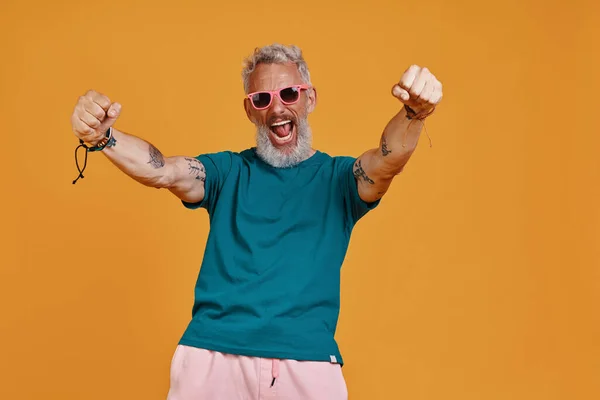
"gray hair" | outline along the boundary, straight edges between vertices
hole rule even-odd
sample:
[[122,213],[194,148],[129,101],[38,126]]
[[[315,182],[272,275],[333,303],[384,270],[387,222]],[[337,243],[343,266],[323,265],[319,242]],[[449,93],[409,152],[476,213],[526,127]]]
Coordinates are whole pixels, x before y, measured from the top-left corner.
[[246,95],[249,90],[249,79],[251,74],[255,69],[258,64],[274,64],[295,63],[304,83],[311,85],[309,69],[303,57],[301,49],[294,45],[287,46],[276,43],[260,48],[256,48],[253,54],[247,57],[244,61],[242,73],[243,84]]

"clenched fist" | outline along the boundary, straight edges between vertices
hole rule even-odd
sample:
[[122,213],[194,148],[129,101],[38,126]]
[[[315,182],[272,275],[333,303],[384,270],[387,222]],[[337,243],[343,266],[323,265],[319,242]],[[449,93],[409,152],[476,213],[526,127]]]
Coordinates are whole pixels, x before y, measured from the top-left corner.
[[71,118],[72,130],[78,138],[93,145],[97,145],[104,137],[107,130],[113,125],[120,114],[122,106],[118,103],[111,103],[109,98],[95,91],[91,90],[84,95],[80,97],[75,107]]
[[407,106],[411,108],[418,115],[427,115],[432,112],[435,107],[441,100],[443,95],[442,90],[442,85],[430,71],[417,65],[411,65],[404,73],[399,83],[395,84],[391,93]]

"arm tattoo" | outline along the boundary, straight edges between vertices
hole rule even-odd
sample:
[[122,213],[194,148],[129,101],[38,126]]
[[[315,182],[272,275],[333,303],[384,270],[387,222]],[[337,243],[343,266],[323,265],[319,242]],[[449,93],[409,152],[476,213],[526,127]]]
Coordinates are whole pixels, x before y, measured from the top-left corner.
[[353,170],[354,175],[357,179],[361,179],[361,178],[366,182],[370,184],[374,184],[375,182],[370,178],[368,176],[361,166],[361,161],[362,160],[358,159],[355,164],[354,167],[354,172]]
[[382,154],[384,157],[391,153],[392,152],[387,146],[387,142],[385,136],[382,136],[382,141],[381,148]]
[[198,160],[194,158],[189,158],[188,157],[184,158],[188,161],[189,174],[190,174],[194,175],[196,180],[201,180],[199,181],[205,182],[206,173],[205,172],[205,168],[202,163]]
[[151,144],[150,145],[149,153],[150,155],[150,160],[148,163],[153,167],[157,169],[163,167],[165,163],[164,158],[161,152],[155,147]]

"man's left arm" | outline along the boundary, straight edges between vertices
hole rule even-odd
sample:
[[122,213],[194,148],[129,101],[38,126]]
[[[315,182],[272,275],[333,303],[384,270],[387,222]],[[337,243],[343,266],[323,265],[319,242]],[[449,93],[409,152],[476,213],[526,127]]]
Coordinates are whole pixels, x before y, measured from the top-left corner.
[[369,150],[360,156],[354,164],[353,171],[358,183],[358,192],[362,200],[369,203],[380,199],[387,191],[394,177],[401,172],[415,150],[426,118],[431,114],[442,99],[442,85],[428,69],[413,65],[406,70],[399,83],[394,85],[392,93],[403,105],[402,109],[391,119],[385,128],[380,140],[379,147]]

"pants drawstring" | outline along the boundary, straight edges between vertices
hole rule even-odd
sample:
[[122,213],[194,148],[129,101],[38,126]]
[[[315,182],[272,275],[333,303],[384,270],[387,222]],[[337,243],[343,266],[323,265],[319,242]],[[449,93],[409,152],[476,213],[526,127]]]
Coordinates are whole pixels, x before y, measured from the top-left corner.
[[273,359],[272,362],[272,380],[271,387],[273,387],[277,378],[278,378],[279,374],[279,361],[281,361],[277,359]]

